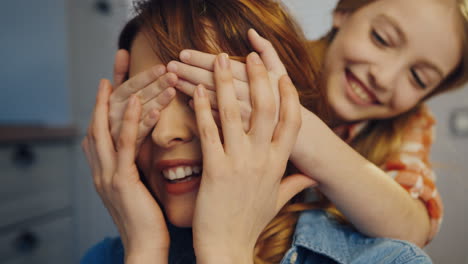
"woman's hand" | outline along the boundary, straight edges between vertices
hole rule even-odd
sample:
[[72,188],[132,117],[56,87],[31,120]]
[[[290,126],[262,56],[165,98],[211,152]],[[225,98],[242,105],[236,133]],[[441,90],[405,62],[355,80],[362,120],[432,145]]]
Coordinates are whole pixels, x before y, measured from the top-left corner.
[[282,178],[292,148],[301,124],[300,105],[297,92],[287,75],[282,76],[279,82],[279,92],[281,96],[279,120],[276,124],[275,119],[277,106],[274,93],[271,88],[268,73],[257,53],[252,53],[247,58],[247,75],[249,79],[250,93],[252,104],[252,116],[249,130],[244,133],[238,101],[236,97],[229,59],[226,54],[218,55],[214,64],[214,84],[217,88],[216,99],[217,99],[223,137],[222,142],[212,115],[210,103],[207,91],[202,85],[198,86],[194,95],[194,107],[201,141],[203,156],[203,173],[193,221],[194,245],[198,261],[205,263],[211,262],[224,263],[232,262],[241,263],[252,262],[254,246],[261,232],[288,200],[300,191],[314,183],[310,178],[298,174]]
[[[193,50],[183,50],[180,54],[180,58],[182,62],[172,61],[167,65],[167,70],[176,74],[179,78],[175,87],[186,94],[193,97],[194,92],[198,84],[203,84],[207,89],[206,94],[210,101],[215,119],[219,124],[218,104],[216,100],[216,88],[213,74],[216,55],[201,52]],[[288,74],[279,57],[269,41],[258,35],[254,29],[248,30],[248,37],[255,50],[259,53],[267,68],[270,81],[276,105],[279,107],[279,95],[278,82],[281,76]],[[248,78],[247,72],[245,64],[234,60],[230,60],[233,78],[233,83],[235,91],[235,95],[238,100],[244,131],[248,131],[250,127],[250,121],[252,108]],[[277,120],[278,116],[277,114],[274,119]]]
[[[126,262],[138,262],[151,254],[152,263],[159,258],[163,260],[159,263],[167,262],[169,243],[169,236],[164,217],[157,203],[140,179],[139,173],[135,163],[136,151],[136,144],[139,128],[141,108],[140,102],[135,95],[131,95],[125,108],[118,133],[117,145],[113,144],[108,122],[109,100],[111,92],[111,86],[109,80],[102,80],[100,86],[93,115],[87,134],[82,143],[83,148],[92,171],[95,187],[118,229],[124,245]],[[152,116],[152,122],[157,122],[158,116]]]
[[177,76],[173,73],[168,73],[164,65],[157,65],[127,80],[129,64],[129,55],[127,51],[122,49],[116,53],[114,68],[114,86],[117,87],[111,94],[109,102],[109,114],[110,130],[114,143],[118,142],[119,134],[122,123],[124,113],[130,97],[134,95],[138,98],[142,106],[142,109],[136,143],[136,151],[138,151],[144,139],[154,127],[156,121],[153,117],[159,114],[159,111],[169,104],[175,95],[175,90],[173,87],[177,82]]

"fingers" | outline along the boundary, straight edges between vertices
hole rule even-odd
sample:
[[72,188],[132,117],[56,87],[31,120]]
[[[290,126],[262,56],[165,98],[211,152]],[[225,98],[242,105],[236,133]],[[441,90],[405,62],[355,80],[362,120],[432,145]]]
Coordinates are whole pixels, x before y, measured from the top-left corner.
[[224,138],[225,148],[226,152],[235,152],[240,150],[240,141],[245,134],[243,130],[241,117],[239,108],[239,104],[236,98],[234,88],[231,70],[230,69],[230,61],[227,54],[223,53],[217,56],[214,68],[215,76],[215,84],[217,88],[217,93],[218,109],[220,116]]
[[210,162],[214,162],[212,160],[220,157],[224,152],[217,126],[213,118],[209,101],[205,93],[206,89],[201,85],[199,85],[194,95],[194,106],[199,134],[201,142],[202,151],[204,160],[210,160]]
[[160,117],[160,111],[156,109],[152,109],[143,117],[139,124],[138,129],[138,133],[136,141],[136,151],[138,151],[141,144],[149,133],[150,133],[155,126],[158,121]]
[[168,88],[173,87],[176,85],[178,78],[174,73],[166,73],[158,78],[155,82],[153,82],[147,86],[135,93],[139,99],[142,105],[143,105],[152,100],[162,92],[166,90]]
[[[194,50],[187,50],[182,50],[179,56],[180,60],[185,63],[196,67],[204,69],[208,71],[214,71],[214,66],[216,58],[216,55],[211,54],[198,51]],[[239,61],[231,60],[231,66],[233,77],[238,80],[246,82],[248,81],[247,77],[247,73],[245,68],[245,64]]]
[[273,139],[274,144],[278,147],[280,152],[290,153],[294,144],[296,141],[297,135],[301,126],[301,115],[299,97],[295,87],[287,75],[283,75],[279,80],[280,100],[280,107],[279,120],[274,132]]
[[131,78],[122,84],[120,88],[115,91],[112,95],[112,100],[120,101],[124,101],[133,94],[138,92],[155,81],[164,74],[166,73],[166,68],[162,65],[156,65],[147,70],[142,72]]
[[288,74],[276,51],[270,41],[262,37],[253,29],[249,29],[248,33],[248,37],[251,43],[255,50],[259,53],[269,72],[273,72],[281,75],[284,74]]
[[251,129],[249,133],[253,138],[255,142],[264,142],[270,145],[276,121],[275,119],[276,113],[276,107],[274,95],[271,86],[268,73],[263,63],[257,53],[253,52],[247,58],[247,68],[251,90],[252,113],[251,124]]
[[138,124],[141,110],[141,106],[139,101],[134,94],[132,95],[129,100],[122,122],[122,124],[118,142],[117,151],[118,171],[125,174],[128,168],[133,168],[135,158],[136,154],[136,142],[138,131]]
[[276,213],[290,200],[297,194],[303,190],[310,187],[318,185],[316,181],[305,175],[301,174],[293,174],[283,178],[281,182],[279,187],[277,204],[276,209]]
[[111,90],[109,80],[102,79],[100,83],[92,118],[88,131],[87,136],[83,142],[83,147],[93,171],[93,178],[96,188],[99,189],[103,182],[109,181],[112,173],[114,152],[114,148],[109,130],[108,113],[108,103]]
[[[176,88],[180,91],[189,96],[193,98],[197,87],[197,85],[187,81],[179,79],[175,87]],[[216,99],[216,92],[206,89],[205,88],[205,92],[209,99],[212,109],[218,110],[218,107]]]
[[116,52],[114,63],[114,74],[113,83],[114,87],[119,87],[125,80],[127,76],[129,67],[130,59],[128,51],[124,49],[121,49]]
[[109,106],[108,104],[111,91],[110,84],[108,80],[103,80],[99,90],[96,102],[93,119],[92,129],[92,133],[93,143],[96,147],[97,153],[101,162],[101,166],[103,170],[106,170],[106,167],[113,167],[109,162],[109,157],[108,156],[113,154],[114,148],[111,137],[109,129],[108,114]]
[[172,61],[167,64],[167,69],[169,72],[177,74],[178,77],[197,85],[199,84],[203,84],[205,88],[210,90],[214,90],[213,73],[212,71],[205,70],[205,69],[194,66],[188,64],[182,63],[176,61]]

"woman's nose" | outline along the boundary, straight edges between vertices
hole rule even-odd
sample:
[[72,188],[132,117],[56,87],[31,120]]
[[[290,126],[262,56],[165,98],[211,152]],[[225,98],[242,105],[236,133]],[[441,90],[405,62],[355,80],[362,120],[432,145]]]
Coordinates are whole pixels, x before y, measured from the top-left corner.
[[177,95],[169,104],[168,106],[161,111],[160,118],[152,132],[151,136],[153,143],[163,148],[170,148],[179,144],[188,142],[192,140],[194,136],[193,126],[194,120],[193,112],[189,108]]

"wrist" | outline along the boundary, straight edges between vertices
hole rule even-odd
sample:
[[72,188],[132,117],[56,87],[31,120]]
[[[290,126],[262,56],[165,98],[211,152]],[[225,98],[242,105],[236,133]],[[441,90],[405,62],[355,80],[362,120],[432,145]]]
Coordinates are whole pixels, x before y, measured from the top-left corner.
[[197,263],[206,264],[215,264],[219,263],[234,264],[248,264],[253,263],[253,250],[243,249],[236,249],[232,247],[231,248],[223,249],[212,247],[214,248],[206,249],[207,250],[195,249],[196,253]]
[[308,141],[307,139],[312,137],[312,133],[310,132],[308,128],[310,127],[311,119],[311,115],[314,115],[309,110],[302,106],[301,107],[301,114],[302,124],[296,139],[295,145],[294,145],[290,156],[290,160],[294,163],[296,163],[294,161],[303,156],[307,150],[308,148],[310,151],[312,142]]
[[167,264],[168,262],[168,250],[163,250],[161,249],[157,250],[151,249],[143,250],[145,249],[140,249],[138,250],[133,250],[128,252],[125,252],[125,263],[128,264],[142,264],[146,263]]

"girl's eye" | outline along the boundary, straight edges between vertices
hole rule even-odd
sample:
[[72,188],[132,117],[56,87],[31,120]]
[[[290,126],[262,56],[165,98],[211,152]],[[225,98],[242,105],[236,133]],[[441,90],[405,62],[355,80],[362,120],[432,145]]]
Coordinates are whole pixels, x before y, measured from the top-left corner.
[[424,89],[428,87],[427,86],[421,79],[416,71],[417,70],[411,69],[411,72],[412,76],[417,84],[419,86]]
[[376,31],[374,30],[372,30],[371,33],[372,38],[376,41],[379,42],[377,43],[383,46],[389,46],[388,42]]

